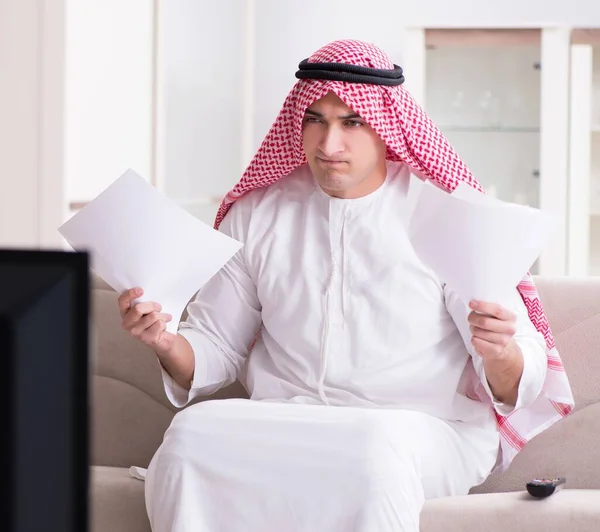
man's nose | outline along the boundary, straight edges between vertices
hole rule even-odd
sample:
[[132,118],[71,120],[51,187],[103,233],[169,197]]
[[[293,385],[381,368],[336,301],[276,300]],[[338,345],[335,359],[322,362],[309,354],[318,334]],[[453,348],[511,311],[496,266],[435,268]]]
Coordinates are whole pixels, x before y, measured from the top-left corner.
[[325,157],[333,157],[337,154],[343,152],[342,133],[338,127],[334,126],[329,126],[324,132],[319,148]]

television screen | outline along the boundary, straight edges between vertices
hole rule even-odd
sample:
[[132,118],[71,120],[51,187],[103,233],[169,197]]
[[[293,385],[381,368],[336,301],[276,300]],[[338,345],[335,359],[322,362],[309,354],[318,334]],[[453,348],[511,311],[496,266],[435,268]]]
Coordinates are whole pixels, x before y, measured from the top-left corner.
[[89,262],[87,253],[33,250],[0,250],[0,354],[5,378],[0,390],[2,410],[2,437],[4,444],[0,456],[3,488],[0,508],[0,529],[9,532],[82,532],[88,529],[88,372],[89,302]]

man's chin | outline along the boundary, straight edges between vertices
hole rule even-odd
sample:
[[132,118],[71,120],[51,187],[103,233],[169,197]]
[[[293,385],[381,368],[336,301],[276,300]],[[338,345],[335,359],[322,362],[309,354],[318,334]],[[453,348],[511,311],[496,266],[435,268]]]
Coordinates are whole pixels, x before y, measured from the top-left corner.
[[321,178],[316,178],[322,188],[327,190],[336,191],[342,191],[348,188],[347,179],[345,179],[345,176],[333,176],[329,175]]

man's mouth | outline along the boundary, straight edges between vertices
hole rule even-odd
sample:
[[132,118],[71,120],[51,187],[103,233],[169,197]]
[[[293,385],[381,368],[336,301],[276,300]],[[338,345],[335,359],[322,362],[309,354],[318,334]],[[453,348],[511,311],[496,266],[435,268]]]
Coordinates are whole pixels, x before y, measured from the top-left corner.
[[346,162],[342,160],[324,159],[326,158],[317,157],[320,163],[333,166],[340,165],[345,163]]

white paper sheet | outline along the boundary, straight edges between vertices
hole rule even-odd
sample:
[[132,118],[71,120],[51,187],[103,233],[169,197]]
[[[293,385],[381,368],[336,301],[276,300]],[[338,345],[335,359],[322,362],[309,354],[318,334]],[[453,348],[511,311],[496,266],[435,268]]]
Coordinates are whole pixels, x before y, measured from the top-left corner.
[[428,266],[466,302],[476,299],[502,304],[511,297],[515,288],[524,277],[548,242],[556,223],[555,219],[547,213],[527,206],[507,203],[485,195],[465,184],[461,184],[451,195],[428,183],[422,188],[409,228],[409,237],[417,255]]
[[92,265],[94,271],[119,293],[137,286],[144,288],[144,296],[136,301],[154,301],[161,304],[164,312],[173,315],[173,320],[166,326],[169,332],[175,333],[182,313],[191,297],[241,248],[242,244],[197,219],[171,200],[163,196],[158,190],[132,170],[128,170],[96,198],[59,228],[59,232],[76,251],[86,250],[90,252]]

